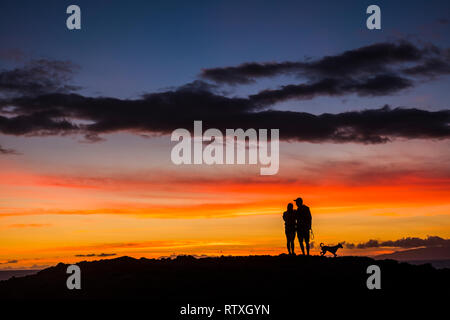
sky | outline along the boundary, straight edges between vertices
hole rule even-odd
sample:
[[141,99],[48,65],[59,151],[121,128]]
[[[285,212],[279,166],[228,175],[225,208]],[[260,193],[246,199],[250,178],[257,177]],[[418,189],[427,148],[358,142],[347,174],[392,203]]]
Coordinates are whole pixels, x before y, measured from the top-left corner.
[[[40,268],[57,263],[124,255],[154,257],[182,254],[208,255],[247,254],[278,254],[286,251],[282,216],[287,204],[300,195],[312,210],[315,252],[319,243],[334,244],[345,241],[344,254],[375,255],[418,246],[415,238],[426,239],[420,246],[435,245],[435,237],[450,238],[449,100],[450,96],[450,3],[443,1],[376,1],[381,8],[382,30],[367,30],[366,23],[368,1],[264,1],[132,1],[18,1],[0,3],[0,220],[0,268]],[[194,120],[202,120],[206,128],[276,128],[280,130],[280,167],[277,175],[261,176],[255,165],[174,165],[171,160],[171,132],[179,127],[192,130]],[[81,9],[81,30],[66,29],[66,7],[76,3]],[[370,239],[396,242],[388,245],[367,245]]]

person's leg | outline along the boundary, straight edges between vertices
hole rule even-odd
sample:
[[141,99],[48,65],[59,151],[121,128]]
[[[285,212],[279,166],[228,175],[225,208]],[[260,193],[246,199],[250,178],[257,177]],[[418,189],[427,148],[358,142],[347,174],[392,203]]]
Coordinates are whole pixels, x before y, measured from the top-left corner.
[[295,247],[294,243],[295,237],[295,232],[293,232],[290,239],[291,251],[292,254],[296,254],[295,253],[294,247]]
[[303,255],[305,255],[305,252],[303,242],[303,238],[301,232],[297,232],[299,233],[297,234],[301,250]]
[[309,255],[310,247],[310,243],[309,245],[310,237],[309,230],[307,230],[304,235],[305,239],[306,249],[308,257],[310,254]]
[[286,231],[286,237],[288,253],[291,254],[290,243],[290,238],[288,233]]

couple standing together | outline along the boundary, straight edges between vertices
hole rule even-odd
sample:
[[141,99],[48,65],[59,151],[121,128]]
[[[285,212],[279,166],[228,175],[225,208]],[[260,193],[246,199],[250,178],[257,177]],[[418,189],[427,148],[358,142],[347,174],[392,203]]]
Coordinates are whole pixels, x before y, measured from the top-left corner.
[[305,255],[303,241],[305,242],[307,255],[309,255],[309,248],[310,234],[312,219],[311,213],[309,207],[303,204],[303,200],[300,197],[294,200],[296,202],[297,208],[295,211],[292,203],[289,203],[287,207],[287,211],[283,213],[283,219],[285,223],[285,231],[287,242],[287,246],[289,254],[295,255],[294,246],[295,235],[297,234],[298,239],[303,255]]

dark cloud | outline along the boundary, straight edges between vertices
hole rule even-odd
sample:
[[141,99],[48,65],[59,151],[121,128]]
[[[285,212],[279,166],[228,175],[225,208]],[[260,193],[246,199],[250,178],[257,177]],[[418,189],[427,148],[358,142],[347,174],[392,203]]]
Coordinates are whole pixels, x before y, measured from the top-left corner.
[[115,256],[118,254],[114,253],[102,253],[98,254],[80,254],[74,255],[77,257],[104,257]]
[[235,67],[229,67],[205,69],[202,70],[201,77],[205,79],[212,80],[219,83],[238,84],[245,84],[254,82],[256,78],[276,76],[280,74],[295,73],[302,71],[307,65],[307,63],[299,62],[282,62],[278,63],[274,62],[264,63],[256,63],[244,63]]
[[416,65],[412,67],[406,68],[402,70],[405,74],[417,76],[435,77],[439,75],[450,74],[450,65],[448,61],[444,61],[440,59],[430,59],[426,60],[423,64]]
[[364,243],[360,243],[356,245],[352,243],[345,243],[345,246],[350,249],[355,249],[353,248],[362,249],[384,247],[408,248],[427,247],[433,247],[450,246],[450,239],[444,239],[440,237],[436,236],[428,236],[427,238],[423,239],[415,237],[410,237],[404,238],[397,240],[391,241],[393,240],[386,241],[370,240]]
[[[280,130],[281,139],[294,141],[331,142],[383,143],[396,138],[446,139],[450,136],[450,110],[428,111],[412,108],[391,108],[387,106],[379,109],[316,115],[304,112],[270,110],[270,106],[287,99],[311,99],[317,96],[339,96],[349,94],[376,96],[390,94],[415,85],[409,77],[432,77],[449,72],[449,53],[431,45],[419,48],[409,42],[376,44],[311,61],[256,64],[252,63],[239,66],[204,70],[202,76],[220,82],[246,83],[259,77],[290,73],[303,74],[307,79],[306,83],[286,85],[278,89],[270,89],[245,97],[230,97],[219,90],[220,86],[199,80],[161,92],[146,94],[139,98],[132,100],[107,97],[87,97],[70,92],[75,88],[67,84],[75,68],[70,62],[38,60],[23,68],[0,73],[0,92],[14,91],[17,95],[3,97],[0,101],[0,133],[19,136],[82,134],[86,142],[97,142],[103,139],[101,135],[121,131],[133,132],[140,135],[151,134],[169,134],[176,128],[192,128],[193,120],[202,120],[205,128],[253,128],[258,129],[276,128]],[[395,70],[392,66],[402,64]]]
[[0,155],[19,155],[20,153],[15,150],[11,149],[3,148],[0,144]]
[[0,264],[14,264],[18,263],[18,260],[11,260],[4,262],[0,262]]
[[386,95],[413,86],[412,81],[392,74],[381,74],[373,77],[369,77],[363,80],[347,79],[341,79],[327,78],[317,82],[295,85],[288,85],[276,90],[264,90],[257,94],[250,96],[250,99],[260,106],[271,105],[284,100],[293,99],[311,99],[317,96],[339,96],[352,93],[355,93],[361,96],[371,96]]
[[418,47],[411,43],[403,41],[398,43],[378,43],[351,50],[332,56],[326,56],[320,59],[301,62],[280,62],[258,63],[254,62],[228,67],[204,69],[200,76],[218,83],[237,84],[244,84],[254,82],[256,78],[271,77],[283,74],[292,74],[300,76],[315,82],[330,78],[338,81],[352,79],[364,82],[367,77],[376,76],[388,73],[395,73],[397,78],[401,78],[402,71],[396,68],[406,63],[416,65],[428,60],[437,62],[448,67],[449,63],[449,58],[445,51],[433,46]]
[[46,135],[65,134],[77,131],[79,127],[65,119],[61,118],[53,111],[39,111],[26,114],[19,115],[12,117],[5,117],[0,115],[0,132],[5,134],[14,135]]
[[348,243],[344,241],[344,242],[341,243],[348,249],[353,249],[357,246],[356,245],[352,243]]
[[158,257],[158,260],[163,260],[168,259],[172,260],[177,259],[193,259],[191,258],[199,259],[215,257],[218,257],[216,256],[203,254],[199,255],[193,254],[185,255],[187,254],[171,254],[173,255],[166,256],[162,256]]
[[356,94],[362,96],[378,96],[389,95],[414,86],[417,80],[433,79],[439,76],[450,74],[450,55],[448,49],[441,49],[432,45],[419,47],[411,43],[403,41],[398,43],[378,43],[315,60],[299,62],[276,62],[260,63],[252,62],[234,66],[218,68],[204,69],[200,76],[205,79],[211,80],[217,83],[224,83],[234,85],[251,83],[262,77],[271,77],[279,75],[292,75],[305,80],[301,83],[290,84],[277,89],[267,89],[249,97],[261,106],[274,104],[289,99],[311,99],[317,96],[341,96],[349,94]]
[[[318,115],[302,112],[263,110],[250,98],[230,98],[202,90],[183,89],[151,94],[135,100],[124,100],[113,98],[94,98],[73,94],[54,94],[35,97],[9,99],[0,103],[0,113],[5,106],[13,106],[16,116],[0,117],[0,133],[16,135],[37,135],[81,133],[89,140],[94,141],[102,134],[123,131],[142,133],[168,134],[177,128],[192,128],[194,120],[203,120],[204,128],[217,128],[223,130],[227,128],[280,128],[281,139],[294,141],[382,143],[397,138],[431,138],[441,139],[450,137],[450,110],[436,111],[435,112],[409,108],[391,108],[387,106],[377,109]],[[90,124],[74,124],[78,120],[84,120]]]
[[118,254],[114,253],[109,253],[111,254],[106,253],[102,253],[97,255],[98,257],[102,257],[115,256]]
[[78,68],[76,65],[69,61],[58,61],[43,59],[33,60],[24,66],[10,70],[0,70],[0,93],[6,94],[19,95],[23,94],[30,95],[35,95],[53,92],[71,92],[80,88],[66,83],[71,80],[74,73]]

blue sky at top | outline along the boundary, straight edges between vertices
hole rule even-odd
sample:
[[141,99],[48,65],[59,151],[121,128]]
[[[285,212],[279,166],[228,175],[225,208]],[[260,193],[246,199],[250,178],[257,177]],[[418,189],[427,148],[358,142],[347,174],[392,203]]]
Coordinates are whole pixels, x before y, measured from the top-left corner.
[[[450,24],[438,23],[439,19],[448,18],[450,2],[446,1],[165,1],[127,1],[125,6],[123,1],[78,1],[2,1],[0,8],[2,15],[0,22],[0,37],[3,49],[19,49],[23,51],[26,59],[41,58],[71,60],[82,67],[73,82],[83,87],[81,93],[88,95],[100,95],[124,98],[135,98],[141,94],[181,85],[196,79],[202,68],[234,65],[251,61],[268,61],[301,60],[307,57],[321,57],[381,41],[400,39],[409,39],[413,41],[428,41],[443,47],[448,46],[450,35]],[[321,97],[304,101],[289,101],[277,106],[283,109],[303,110],[314,113],[337,112],[344,110],[380,106],[385,104],[415,106],[427,109],[439,109],[448,107],[449,91],[449,77],[388,97],[364,98],[353,96],[334,98]],[[382,31],[370,31],[365,28],[365,10],[369,4],[378,4],[382,10]],[[70,31],[65,28],[66,9],[69,4],[78,4],[82,11],[82,31]],[[237,88],[228,88],[232,94],[243,95],[283,84],[283,80],[267,79],[254,85]],[[0,61],[0,68],[11,67],[12,61]]]

